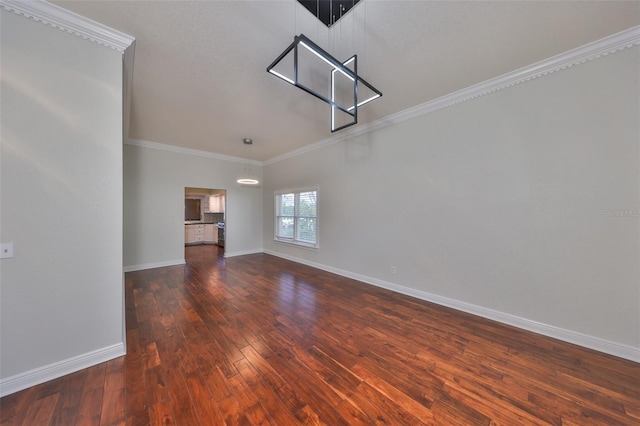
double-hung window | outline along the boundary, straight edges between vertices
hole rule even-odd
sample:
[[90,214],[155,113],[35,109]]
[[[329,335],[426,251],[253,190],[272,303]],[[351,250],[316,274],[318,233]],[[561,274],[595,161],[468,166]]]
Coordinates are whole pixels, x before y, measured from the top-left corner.
[[275,196],[275,240],[314,248],[318,248],[318,221],[317,217],[318,205],[318,192],[317,188],[287,191],[276,191]]

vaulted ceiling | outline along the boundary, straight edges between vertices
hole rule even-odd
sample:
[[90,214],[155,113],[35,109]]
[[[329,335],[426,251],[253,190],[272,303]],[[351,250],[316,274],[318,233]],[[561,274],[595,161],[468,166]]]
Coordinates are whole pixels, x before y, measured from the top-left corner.
[[[264,161],[330,137],[330,111],[328,105],[266,72],[266,68],[293,40],[294,35],[303,33],[337,58],[343,60],[357,52],[359,60],[359,74],[383,92],[384,96],[359,110],[359,125],[379,119],[626,29],[640,24],[640,1],[427,1],[363,0],[329,30],[295,0],[224,1],[53,1],[58,5],[135,37],[136,41],[129,138],[144,140],[255,160]],[[253,138],[251,147],[242,143],[242,138]]]

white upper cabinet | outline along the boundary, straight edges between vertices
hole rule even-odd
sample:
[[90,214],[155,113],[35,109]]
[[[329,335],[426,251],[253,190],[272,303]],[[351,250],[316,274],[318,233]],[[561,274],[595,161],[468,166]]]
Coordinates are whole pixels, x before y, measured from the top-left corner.
[[224,213],[225,207],[225,196],[223,195],[212,195],[209,199],[209,206],[210,212],[217,213]]

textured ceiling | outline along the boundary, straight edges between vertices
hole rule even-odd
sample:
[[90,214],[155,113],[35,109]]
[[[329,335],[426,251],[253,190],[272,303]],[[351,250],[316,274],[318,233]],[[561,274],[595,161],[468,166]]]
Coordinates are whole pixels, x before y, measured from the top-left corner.
[[[266,73],[266,68],[293,40],[293,35],[303,33],[340,60],[358,54],[360,75],[383,92],[385,96],[359,109],[359,124],[370,122],[555,55],[633,26],[640,24],[640,1],[530,1],[427,1],[363,0],[329,30],[295,0],[277,1],[53,1],[58,5],[136,37],[130,138],[162,143],[261,161],[270,159],[331,136],[329,105]],[[254,139],[252,147],[241,143],[245,136]]]

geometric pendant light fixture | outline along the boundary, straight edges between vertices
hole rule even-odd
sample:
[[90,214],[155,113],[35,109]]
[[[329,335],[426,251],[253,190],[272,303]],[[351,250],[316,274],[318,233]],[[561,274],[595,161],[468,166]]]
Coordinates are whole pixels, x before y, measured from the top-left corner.
[[382,96],[381,92],[357,74],[357,54],[344,61],[339,61],[304,35],[300,34],[294,37],[294,41],[267,67],[267,72],[297,87],[329,104],[331,108],[331,131],[335,132],[357,123],[358,108]]
[[[330,105],[331,119],[331,131],[334,132],[356,124],[358,120],[358,108],[382,96],[382,93],[358,75],[357,54],[344,61],[339,61],[304,35],[300,34],[294,37],[294,41],[267,67],[267,72],[314,96]],[[330,28],[356,5],[362,0],[296,0],[320,21]]]

